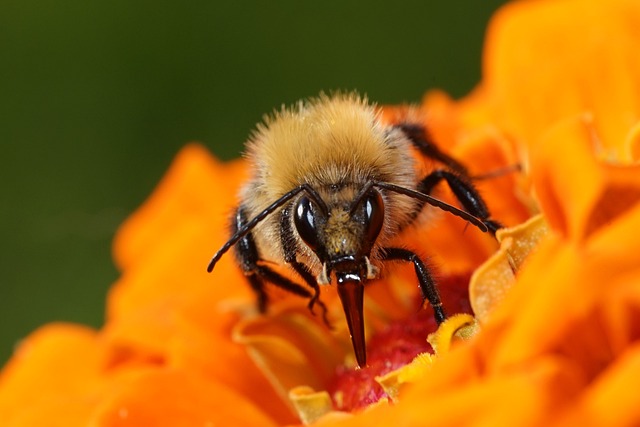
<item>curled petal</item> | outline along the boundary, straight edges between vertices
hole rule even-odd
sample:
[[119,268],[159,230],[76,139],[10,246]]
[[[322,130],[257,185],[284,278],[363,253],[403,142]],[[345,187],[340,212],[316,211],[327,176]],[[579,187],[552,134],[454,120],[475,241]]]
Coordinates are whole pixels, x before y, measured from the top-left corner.
[[405,384],[413,383],[422,380],[427,375],[438,356],[442,356],[449,352],[450,348],[455,342],[463,340],[469,340],[478,333],[478,325],[475,319],[469,314],[457,314],[446,319],[438,328],[438,329],[427,338],[435,353],[435,355],[428,353],[422,353],[418,355],[408,364],[386,374],[376,377],[376,380],[382,387],[392,401],[398,401],[398,397],[401,389]]
[[400,392],[401,387],[405,384],[415,382],[421,379],[427,374],[435,360],[435,357],[429,353],[421,353],[414,358],[410,363],[400,368],[381,376],[375,377],[376,381],[380,384],[391,401],[397,402]]
[[427,338],[437,356],[441,356],[449,352],[451,346],[455,341],[462,340],[467,340],[474,336],[478,331],[477,321],[470,314],[457,314],[448,318],[440,325],[436,331]]
[[350,413],[338,412],[333,410],[331,398],[326,391],[316,392],[311,387],[303,386],[292,389],[289,393],[289,397],[298,414],[300,419],[304,425],[310,425],[324,417],[326,420],[329,415],[335,418],[344,417],[349,417]]
[[469,294],[471,305],[474,313],[481,323],[485,321],[489,315],[505,297],[506,293],[514,285],[516,272],[520,269],[525,260],[549,231],[542,215],[537,215],[524,223],[514,227],[499,230],[496,237],[501,243],[500,249],[480,267],[474,273],[470,281]]
[[233,336],[235,341],[245,346],[251,357],[271,382],[283,400],[287,401],[289,390],[299,386],[307,386],[317,389],[326,389],[326,379],[330,378],[335,368],[342,360],[343,350],[327,331],[325,326],[310,318],[299,306],[292,308],[281,306],[272,316],[251,318],[238,323],[234,329]]

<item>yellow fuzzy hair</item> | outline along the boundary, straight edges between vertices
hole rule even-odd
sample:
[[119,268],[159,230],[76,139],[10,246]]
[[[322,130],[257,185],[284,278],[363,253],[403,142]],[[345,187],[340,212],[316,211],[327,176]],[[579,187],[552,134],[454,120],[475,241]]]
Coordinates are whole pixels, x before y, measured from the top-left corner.
[[262,183],[265,196],[275,199],[296,186],[306,182],[312,185],[324,185],[341,182],[355,182],[367,173],[381,180],[395,181],[394,176],[407,172],[413,178],[413,160],[398,152],[394,144],[390,144],[383,125],[379,121],[375,107],[368,104],[366,99],[352,93],[330,96],[325,95],[297,104],[293,109],[284,109],[265,119],[265,123],[260,125],[248,144],[248,156],[255,165],[256,179]]
[[[324,199],[336,196],[328,188],[333,184],[345,184],[356,188],[361,187],[369,180],[383,181],[414,189],[417,181],[414,159],[411,153],[411,144],[400,131],[380,122],[377,108],[355,93],[324,95],[297,104],[292,108],[283,108],[265,119],[264,123],[258,126],[247,145],[247,155],[253,166],[254,176],[244,188],[241,197],[249,218],[254,217],[284,194],[305,182],[319,192]],[[385,199],[385,222],[376,246],[387,243],[411,217],[416,201],[397,194],[386,194]],[[255,237],[264,257],[276,261],[282,261],[282,249],[280,244],[278,215],[274,213],[256,228]],[[312,254],[307,251],[301,254],[313,267],[317,267]]]

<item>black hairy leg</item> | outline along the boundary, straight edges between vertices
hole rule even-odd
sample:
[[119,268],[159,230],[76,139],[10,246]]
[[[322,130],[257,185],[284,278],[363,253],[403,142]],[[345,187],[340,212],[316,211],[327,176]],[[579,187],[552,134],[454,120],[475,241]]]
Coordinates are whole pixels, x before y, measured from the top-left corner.
[[462,175],[449,171],[440,169],[432,172],[422,179],[418,185],[418,191],[426,194],[430,194],[434,187],[443,180],[446,181],[455,196],[467,212],[481,219],[492,234],[502,227],[500,223],[490,218],[490,213],[486,204],[479,193],[470,181]]
[[[254,239],[251,232],[239,240],[235,246],[235,254],[239,262],[240,266],[247,278],[251,287],[256,294],[258,308],[260,312],[265,312],[268,304],[268,297],[265,287],[267,282],[291,293],[315,302],[317,299],[317,294],[312,294],[310,290],[303,286],[288,279],[267,266],[263,265]],[[237,209],[235,221],[233,225],[233,234],[246,223],[246,216],[242,207]],[[322,302],[318,301],[318,305],[320,305],[324,311],[326,319],[326,308]]]
[[420,124],[414,123],[402,123],[395,126],[397,128],[401,130],[419,152],[426,157],[432,159],[441,163],[450,169],[465,175],[468,174],[466,167],[455,159],[442,151],[438,147],[432,140],[426,128]]
[[320,295],[320,288],[316,279],[307,266],[297,261],[297,254],[296,243],[291,225],[290,215],[291,209],[291,205],[289,205],[282,210],[280,221],[280,236],[283,249],[285,262],[289,264],[304,281],[307,285],[313,289],[314,293],[309,300],[308,307],[312,314],[314,314],[314,307],[317,303],[321,308],[324,323],[330,328],[332,327],[327,317],[327,309],[324,303],[319,299]]
[[415,272],[419,282],[419,286],[423,297],[423,301],[428,300],[434,311],[434,317],[438,325],[442,323],[447,317],[441,302],[437,286],[426,265],[414,252],[401,248],[384,248],[382,256],[382,260],[389,261],[393,260],[409,262],[413,263]]

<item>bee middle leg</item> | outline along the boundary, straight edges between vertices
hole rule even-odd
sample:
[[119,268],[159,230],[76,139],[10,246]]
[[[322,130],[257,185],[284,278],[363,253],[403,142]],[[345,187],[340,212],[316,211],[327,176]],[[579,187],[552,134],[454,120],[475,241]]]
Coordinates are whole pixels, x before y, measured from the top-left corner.
[[426,128],[420,124],[407,122],[396,125],[406,136],[421,154],[444,165],[446,169],[439,169],[426,176],[419,184],[417,190],[425,194],[430,194],[433,188],[442,180],[446,181],[456,197],[467,212],[481,219],[493,234],[503,226],[498,222],[490,219],[490,213],[483,199],[470,181],[468,172],[465,166],[452,157],[440,150],[432,140]]
[[[283,276],[269,267],[264,265],[261,258],[252,233],[248,233],[246,236],[239,240],[235,247],[235,254],[239,262],[240,266],[247,278],[251,287],[256,294],[257,298],[257,303],[259,311],[263,313],[267,310],[268,298],[265,287],[267,282],[298,296],[312,300],[314,296],[309,289]],[[247,222],[243,207],[239,207],[236,213],[233,232],[240,228]],[[322,303],[322,307],[326,309]]]
[[447,182],[448,185],[465,210],[469,213],[481,219],[487,227],[491,233],[495,235],[496,231],[503,227],[498,221],[492,220],[488,207],[477,190],[469,180],[461,174],[442,169],[438,169],[429,174],[419,182],[417,190],[425,194],[430,194],[434,187],[443,180]]

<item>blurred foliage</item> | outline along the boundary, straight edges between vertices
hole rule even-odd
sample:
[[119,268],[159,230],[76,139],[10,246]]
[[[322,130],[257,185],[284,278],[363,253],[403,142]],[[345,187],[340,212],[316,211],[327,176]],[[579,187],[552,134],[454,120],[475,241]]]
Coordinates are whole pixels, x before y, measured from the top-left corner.
[[119,223],[146,198],[183,144],[199,139],[225,160],[237,156],[248,133],[265,112],[327,89],[357,89],[379,103],[416,102],[428,88],[441,88],[456,97],[466,94],[480,78],[481,49],[486,22],[503,0],[433,2],[418,0],[399,2],[343,2],[257,1],[219,2],[199,0],[179,3],[166,1],[4,0],[0,4],[0,140],[2,144],[2,174],[0,314],[0,363],[6,359],[17,341],[42,323],[59,320],[101,325],[106,291],[118,276],[110,257],[110,242]]

